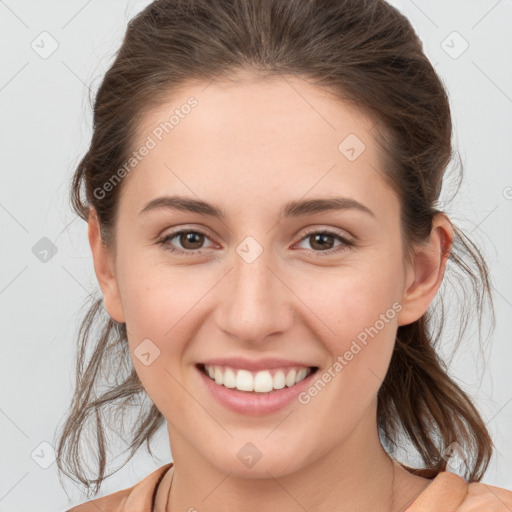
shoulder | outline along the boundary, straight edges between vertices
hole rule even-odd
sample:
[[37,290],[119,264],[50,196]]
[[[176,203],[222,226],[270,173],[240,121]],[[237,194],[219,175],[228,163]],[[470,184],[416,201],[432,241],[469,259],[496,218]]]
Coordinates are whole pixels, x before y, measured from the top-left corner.
[[483,483],[471,483],[467,485],[467,493],[463,501],[456,510],[456,512],[508,512],[512,510],[512,491],[502,488],[493,486]]
[[448,472],[440,472],[432,481],[416,498],[405,512],[437,512],[441,510],[450,510],[454,512],[512,512],[512,492],[506,489],[493,486],[483,483],[468,483],[458,475]]
[[152,509],[155,490],[167,471],[172,466],[172,462],[157,469],[133,486],[106,496],[92,500],[69,509],[67,512],[98,512],[98,510],[103,510],[111,512],[150,512]]
[[135,486],[130,488],[119,491],[112,494],[83,503],[68,510],[67,512],[91,512],[107,510],[111,512],[121,512],[125,507],[126,501],[128,496]]

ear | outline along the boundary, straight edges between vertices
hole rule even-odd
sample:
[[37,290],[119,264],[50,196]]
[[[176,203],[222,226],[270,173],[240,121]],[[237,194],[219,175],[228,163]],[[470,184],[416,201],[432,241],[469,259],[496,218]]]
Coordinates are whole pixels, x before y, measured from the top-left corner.
[[441,284],[452,247],[454,234],[452,225],[446,214],[438,213],[434,218],[430,237],[425,243],[415,248],[413,262],[408,264],[406,272],[406,283],[401,303],[402,309],[398,316],[398,325],[407,325],[419,319],[427,310],[434,298]]
[[95,210],[92,206],[89,211],[88,224],[88,237],[93,257],[95,273],[99,283],[104,299],[104,304],[105,308],[111,317],[118,322],[125,322],[125,319],[114,269],[113,258],[112,252],[104,243],[101,237],[100,228],[100,224]]

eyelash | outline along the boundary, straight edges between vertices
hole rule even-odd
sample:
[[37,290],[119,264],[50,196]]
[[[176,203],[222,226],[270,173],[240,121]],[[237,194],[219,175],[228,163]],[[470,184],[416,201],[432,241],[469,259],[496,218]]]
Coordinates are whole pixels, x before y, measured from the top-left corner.
[[[326,230],[312,230],[304,234],[303,238],[299,241],[301,242],[310,236],[314,234],[330,235],[338,239],[342,244],[334,248],[323,251],[317,251],[313,250],[314,257],[322,257],[327,256],[347,250],[355,245],[355,243],[343,237],[336,232],[328,229]],[[163,248],[170,251],[170,252],[182,255],[186,254],[191,255],[199,255],[203,253],[202,249],[190,250],[186,250],[178,249],[168,244],[169,241],[184,233],[191,233],[203,235],[208,238],[207,234],[199,230],[183,229],[166,235],[157,241]]]

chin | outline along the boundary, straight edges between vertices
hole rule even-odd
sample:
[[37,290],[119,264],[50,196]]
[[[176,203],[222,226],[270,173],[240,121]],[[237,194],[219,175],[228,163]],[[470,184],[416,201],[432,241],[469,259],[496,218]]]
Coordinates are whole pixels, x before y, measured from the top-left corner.
[[267,448],[263,447],[259,448],[256,443],[251,443],[250,441],[238,442],[232,440],[231,442],[237,446],[233,449],[225,450],[208,456],[210,462],[222,472],[236,478],[253,479],[267,479],[271,477],[277,478],[286,476],[300,469],[302,460],[297,457],[298,452],[304,457],[304,454],[300,446],[288,445],[286,451],[267,441]]

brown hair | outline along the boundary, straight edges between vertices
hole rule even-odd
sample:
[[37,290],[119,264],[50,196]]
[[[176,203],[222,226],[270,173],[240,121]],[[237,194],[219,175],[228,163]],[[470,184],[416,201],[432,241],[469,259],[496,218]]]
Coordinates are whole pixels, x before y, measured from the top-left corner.
[[[444,172],[455,153],[451,146],[452,127],[449,103],[443,84],[423,52],[422,45],[406,17],[382,0],[160,0],[153,2],[130,21],[123,43],[95,95],[92,143],[74,173],[71,192],[72,206],[85,221],[92,206],[97,212],[105,245],[114,244],[116,210],[122,185],[112,187],[99,199],[95,193],[124,165],[133,149],[133,136],[145,112],[162,102],[173,89],[195,79],[209,81],[219,76],[228,78],[245,69],[264,76],[297,75],[370,112],[376,123],[375,138],[383,149],[385,175],[400,197],[402,230],[406,250],[430,237],[433,216],[442,211],[437,209]],[[440,339],[445,315],[442,297],[436,299],[425,315],[416,322],[398,328],[395,348],[387,374],[378,394],[378,425],[383,443],[390,452],[410,441],[421,457],[424,471],[410,469],[414,473],[432,477],[446,467],[445,450],[455,442],[464,450],[467,480],[480,481],[492,455],[492,443],[485,425],[467,394],[452,379],[435,349]],[[72,403],[58,442],[57,459],[59,470],[97,493],[106,475],[106,425],[118,427],[121,423],[111,418],[135,405],[139,414],[125,439],[132,451],[123,466],[145,441],[151,454],[150,441],[165,419],[145,393],[131,362],[125,325],[110,319],[99,297],[86,314],[79,332],[76,387]],[[479,249],[454,225],[455,238],[442,287],[467,285],[460,318],[459,345],[471,314],[477,313],[479,332],[486,303],[493,313],[488,270]],[[86,460],[79,446],[92,420],[96,478],[89,479],[82,465]],[[475,305],[466,301],[474,296]]]

